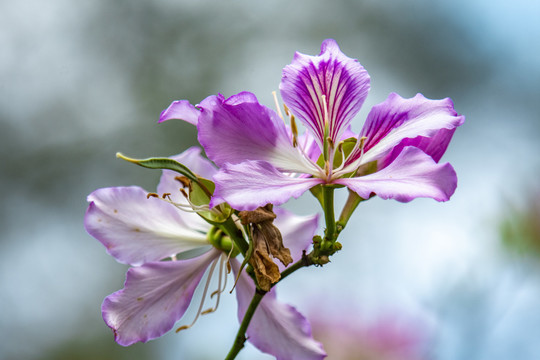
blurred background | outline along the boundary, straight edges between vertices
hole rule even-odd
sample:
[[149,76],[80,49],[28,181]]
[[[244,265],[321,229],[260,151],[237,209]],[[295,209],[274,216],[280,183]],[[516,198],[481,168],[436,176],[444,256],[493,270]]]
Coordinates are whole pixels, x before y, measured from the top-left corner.
[[[99,187],[137,185],[153,192],[160,173],[134,166],[114,158],[117,150],[134,157],[174,155],[197,143],[194,127],[178,120],[157,125],[159,113],[175,99],[189,99],[193,104],[218,91],[227,97],[245,89],[256,93],[261,102],[273,108],[271,92],[278,89],[282,68],[290,62],[295,51],[317,55],[324,38],[336,38],[344,53],[359,60],[370,73],[372,90],[352,129],[358,132],[370,108],[394,92],[409,98],[420,92],[430,98],[452,97],[456,110],[468,119],[455,136],[443,161],[451,161],[459,176],[458,190],[447,204],[424,198],[405,204],[375,198],[361,205],[342,236],[343,249],[326,267],[305,269],[279,285],[279,298],[297,307],[312,322],[316,338],[323,342],[332,359],[434,359],[438,360],[515,359],[540,359],[540,333],[540,141],[540,2],[532,0],[500,1],[364,0],[230,1],[180,0],[129,1],[7,0],[0,2],[0,134],[2,199],[0,209],[0,359],[219,359],[229,350],[237,328],[235,296],[227,295],[216,313],[201,318],[192,329],[126,348],[114,344],[112,331],[101,320],[100,305],[105,296],[122,287],[126,268],[105,253],[103,246],[83,230],[86,195]],[[305,215],[317,207],[309,194],[286,206]],[[248,345],[239,359],[270,359]],[[178,325],[190,323],[194,315],[192,308]]]

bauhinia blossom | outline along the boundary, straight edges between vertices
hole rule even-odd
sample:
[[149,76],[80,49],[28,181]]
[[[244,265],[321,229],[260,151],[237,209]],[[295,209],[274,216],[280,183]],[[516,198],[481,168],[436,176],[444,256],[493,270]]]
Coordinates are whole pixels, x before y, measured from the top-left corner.
[[[211,206],[226,202],[237,210],[253,210],[268,203],[281,204],[293,197],[298,197],[307,190],[320,184],[344,185],[365,199],[374,196],[406,202],[418,197],[428,197],[440,201],[449,200],[457,185],[456,173],[449,163],[438,164],[456,130],[464,121],[464,117],[457,114],[450,99],[430,100],[419,94],[409,100],[393,93],[383,102],[372,108],[360,133],[356,136],[350,129],[351,122],[362,106],[370,88],[370,77],[358,61],[343,54],[334,40],[324,40],[318,57],[296,53],[291,64],[284,68],[280,87],[281,95],[291,122],[290,127],[285,124],[281,115],[259,103],[254,94],[243,92],[225,99],[222,95],[210,96],[195,107],[185,100],[175,101],[162,114],[160,120],[182,119],[196,125],[198,129],[198,138],[208,156],[221,168],[214,178],[216,186]],[[296,126],[295,117],[307,128],[307,133],[299,135]]]
[[[88,196],[89,205],[85,218],[85,226],[88,232],[103,244],[109,253],[118,261],[132,266],[128,271],[123,289],[108,296],[103,302],[102,313],[106,324],[114,331],[115,339],[120,345],[127,346],[137,342],[144,342],[161,336],[170,330],[185,313],[200,282],[206,272],[210,268],[197,316],[216,310],[219,297],[226,287],[226,264],[229,260],[237,273],[241,264],[231,256],[231,243],[211,241],[208,233],[216,229],[194,212],[185,212],[190,206],[179,190],[180,185],[173,171],[164,170],[157,191],[163,198],[149,197],[147,192],[139,187],[116,187],[99,189]],[[322,359],[325,355],[320,344],[311,337],[311,329],[306,319],[293,308],[277,301],[273,289],[262,301],[247,332],[250,341],[261,350],[280,358]],[[276,216],[275,223],[282,232],[284,244],[290,249],[294,261],[298,260],[309,245],[317,227],[317,216],[300,217],[275,207]],[[173,159],[187,166],[195,173],[204,178],[211,178],[217,171],[213,164],[200,156],[199,148],[191,148]],[[255,291],[253,280],[242,272],[236,287],[238,302],[238,313],[241,320]],[[216,266],[219,274],[217,301],[214,308],[207,310],[202,309],[212,274],[216,272]]]

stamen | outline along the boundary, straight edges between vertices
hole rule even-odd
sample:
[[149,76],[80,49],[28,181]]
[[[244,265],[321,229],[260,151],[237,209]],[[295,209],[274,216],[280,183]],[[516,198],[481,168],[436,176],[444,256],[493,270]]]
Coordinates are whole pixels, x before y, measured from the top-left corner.
[[168,199],[170,200],[171,193],[163,193],[162,195],[162,199]]
[[298,134],[298,130],[296,124],[294,115],[291,114],[290,117],[291,130],[293,135],[293,147],[297,147],[298,145],[298,140],[297,142]]
[[[325,129],[326,131],[326,127],[329,126],[328,109],[328,107],[326,99],[326,95],[321,95],[321,98],[323,103],[324,119],[323,118],[324,122]],[[328,135],[327,133],[326,135]]]
[[358,170],[359,165],[362,157],[364,153],[364,148],[367,137],[363,136],[358,140],[353,149],[350,153],[347,159],[356,157],[356,160],[350,163],[345,166],[346,161],[343,161],[339,168],[334,170],[334,178],[337,178],[347,173]]
[[160,198],[158,194],[156,193],[148,193],[147,195],[147,199],[149,199],[151,197]]
[[274,100],[278,116],[283,120],[284,120],[284,118],[282,114],[279,106],[279,102],[277,98],[277,94],[276,91],[272,91],[272,93]]
[[194,325],[198,319],[201,314],[201,311],[204,305],[204,303],[209,285],[216,265],[218,260],[216,259],[212,264],[208,275],[203,293],[199,307],[197,311],[197,315],[193,321],[190,325],[184,325],[176,329],[176,333],[180,332],[180,331],[188,329]]
[[333,145],[335,145],[333,140],[329,137],[327,137],[326,140],[328,143],[330,148],[333,150],[335,146]]
[[222,278],[224,266],[224,255],[220,256],[220,263],[219,268],[220,266],[219,276],[218,289],[211,294],[210,298],[217,294],[217,298],[216,303],[214,307],[206,310],[201,315],[205,315],[216,311],[219,305],[220,301],[220,297],[221,293],[225,290],[227,277],[226,273],[225,276],[224,280],[225,284],[223,287],[221,286],[222,282]]
[[289,109],[286,105],[287,104],[283,104],[283,107],[286,115],[289,116],[291,115]]
[[190,180],[185,176],[176,176],[175,179],[176,180],[183,184],[184,189],[185,188],[190,186]]
[[186,191],[182,188],[180,189],[179,190],[186,199],[189,199],[189,197]]

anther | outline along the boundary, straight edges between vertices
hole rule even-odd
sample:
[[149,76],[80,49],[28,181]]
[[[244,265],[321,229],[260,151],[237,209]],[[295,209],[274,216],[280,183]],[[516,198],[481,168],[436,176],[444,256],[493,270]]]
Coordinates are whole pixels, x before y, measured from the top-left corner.
[[160,196],[156,193],[148,193],[147,195],[147,199],[149,199],[151,197],[160,198]]
[[293,147],[297,147],[298,143],[297,139],[298,137],[298,130],[296,124],[294,115],[291,114],[290,117],[291,130],[293,135]]
[[186,330],[190,328],[191,326],[192,325],[187,326],[189,325],[185,325],[181,326],[175,330],[175,333],[177,333],[183,330]]
[[328,143],[330,148],[333,149],[334,149],[335,145],[334,142],[331,137],[327,137],[326,140]]
[[162,195],[162,199],[164,199],[168,198],[170,200],[171,193],[163,193]]
[[179,189],[183,196],[187,199],[189,199],[189,197],[186,191],[182,188],[180,189]]
[[182,183],[183,187],[189,187],[190,185],[190,180],[185,176],[176,176],[175,179],[181,183]]
[[285,105],[287,104],[283,104],[283,107],[286,115],[289,116],[290,114],[289,108]]

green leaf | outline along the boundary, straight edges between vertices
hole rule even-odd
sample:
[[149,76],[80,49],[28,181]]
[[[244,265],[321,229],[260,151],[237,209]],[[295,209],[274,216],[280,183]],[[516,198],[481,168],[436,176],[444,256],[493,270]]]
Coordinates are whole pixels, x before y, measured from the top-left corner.
[[136,159],[130,158],[120,153],[116,153],[116,157],[138,165],[146,168],[155,169],[165,169],[175,171],[185,176],[190,180],[194,182],[198,182],[199,181],[196,175],[184,165],[172,159],[168,158],[158,158]]

